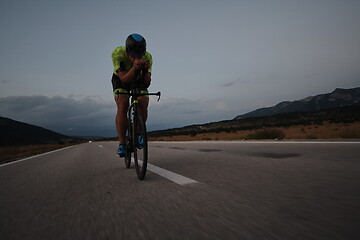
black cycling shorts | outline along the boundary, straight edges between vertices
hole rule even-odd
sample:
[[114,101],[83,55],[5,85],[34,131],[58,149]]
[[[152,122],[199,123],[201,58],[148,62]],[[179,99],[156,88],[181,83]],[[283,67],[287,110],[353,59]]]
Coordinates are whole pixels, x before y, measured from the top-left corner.
[[[111,81],[112,81],[113,90],[113,94],[116,95],[117,95],[120,93],[126,93],[130,92],[131,88],[131,85],[129,84],[127,84],[121,81],[119,77],[113,73]],[[146,87],[142,87],[138,88],[142,93],[146,93],[148,92]]]
[[[112,83],[114,96],[117,90],[119,90],[122,92],[123,92],[123,90],[125,90],[128,92],[129,92],[131,88],[130,84],[123,83],[118,76],[113,73],[111,81]],[[122,90],[121,90],[119,89],[122,89]]]

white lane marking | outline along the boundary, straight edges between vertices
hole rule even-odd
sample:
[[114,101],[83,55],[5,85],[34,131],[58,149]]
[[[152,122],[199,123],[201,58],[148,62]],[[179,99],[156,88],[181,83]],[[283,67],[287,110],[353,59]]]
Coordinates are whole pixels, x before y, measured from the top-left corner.
[[28,160],[38,157],[42,156],[56,152],[64,150],[76,146],[76,145],[72,146],[71,146],[59,149],[44,153],[36,155],[23,159],[3,164],[0,165],[0,168],[5,166],[17,163]]
[[103,146],[101,145],[97,145],[101,148],[103,148]]
[[[167,179],[180,185],[184,185],[193,183],[197,183],[198,182],[194,180],[178,174],[156,166],[152,164],[148,163],[147,165],[147,169]],[[142,161],[140,160],[138,160],[141,165],[142,165]],[[132,158],[132,162],[134,163],[134,158]]]

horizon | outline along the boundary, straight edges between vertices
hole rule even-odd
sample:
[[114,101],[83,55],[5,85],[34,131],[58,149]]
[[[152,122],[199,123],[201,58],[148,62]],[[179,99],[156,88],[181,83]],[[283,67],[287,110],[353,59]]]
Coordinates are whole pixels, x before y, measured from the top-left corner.
[[[166,131],[176,129],[180,129],[193,126],[196,125],[203,125],[221,122],[226,121],[230,121],[237,120],[236,117],[249,114],[258,110],[274,107],[283,102],[281,102],[269,107],[262,107],[258,108],[246,113],[238,115],[231,119],[224,119],[216,121],[207,122],[199,123],[195,123],[187,125],[181,126],[171,127],[173,128],[155,129],[149,130],[149,132],[164,131]],[[24,122],[18,121],[15,119],[13,119],[1,116],[0,117],[4,118],[21,123],[23,123],[42,128],[51,131],[55,132],[55,133],[64,135],[68,137],[77,138],[91,139],[96,138],[117,138],[117,136],[113,136],[91,135],[67,135],[60,132],[57,132],[53,130],[45,128],[46,127],[39,126]],[[360,89],[360,87],[356,87],[352,88],[347,88],[349,89],[341,88],[337,88],[330,92],[326,93],[322,93],[312,96],[310,96],[303,98],[295,100],[291,100],[283,101],[284,102],[289,102],[294,103],[292,102],[300,101],[307,98],[321,96],[321,95],[330,94],[336,91],[337,90],[347,90]],[[320,109],[319,111],[326,110],[324,109]],[[290,113],[296,113],[294,112],[287,112]],[[349,107],[347,106],[341,106],[344,107]],[[351,105],[354,106],[356,105]],[[284,113],[279,113],[282,114]]]
[[[116,136],[115,119],[116,109],[110,80],[113,69],[111,58],[112,49],[123,45],[127,36],[135,32],[144,36],[153,59],[151,91],[162,91],[162,97],[159,103],[150,98],[148,130],[157,130],[230,119],[260,108],[274,105],[282,101],[307,97],[330,92],[337,88],[354,88],[360,86],[360,14],[360,1],[321,0],[287,1],[283,0],[207,1],[202,0],[175,2],[154,1],[150,4],[143,0],[124,3],[112,0],[90,2],[82,0],[55,2],[42,0],[36,2],[20,1],[0,1],[2,37],[0,41],[0,116],[42,127],[69,136],[75,135]],[[137,9],[137,18],[133,17],[133,9]]]

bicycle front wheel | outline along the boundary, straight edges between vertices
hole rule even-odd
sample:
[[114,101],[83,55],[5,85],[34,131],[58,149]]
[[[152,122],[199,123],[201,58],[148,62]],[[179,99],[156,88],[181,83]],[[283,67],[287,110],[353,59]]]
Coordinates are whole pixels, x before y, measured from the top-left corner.
[[134,159],[136,171],[137,175],[140,180],[144,179],[146,174],[148,157],[148,148],[147,137],[146,126],[141,114],[137,114],[136,125],[138,126],[137,131],[134,131]]
[[131,154],[132,148],[131,144],[130,137],[126,136],[126,147],[127,151],[124,159],[125,163],[125,167],[128,168],[130,168],[131,162]]

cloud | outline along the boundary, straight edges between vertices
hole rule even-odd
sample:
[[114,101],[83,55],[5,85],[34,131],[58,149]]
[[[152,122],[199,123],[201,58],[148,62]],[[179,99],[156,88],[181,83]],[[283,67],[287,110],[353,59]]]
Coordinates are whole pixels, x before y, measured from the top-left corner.
[[[116,136],[115,118],[116,114],[116,104],[112,101],[107,102],[95,97],[89,97],[75,98],[72,96],[67,97],[25,96],[14,96],[8,97],[0,98],[0,116],[39,126],[61,133],[72,136]],[[150,98],[149,115],[147,126],[149,131],[169,128],[180,127],[187,125],[217,121],[227,119],[231,119],[239,113],[237,109],[239,105],[237,101],[232,100],[214,99],[206,99],[206,98],[195,100],[183,98],[176,98],[164,96],[158,103],[155,98]]]
[[221,86],[226,87],[232,87],[236,84],[245,85],[249,84],[251,82],[248,80],[242,79],[238,79],[224,84]]
[[222,85],[224,87],[229,87],[235,84],[236,82],[237,81],[233,81]]
[[195,100],[181,98],[163,97],[159,103],[151,102],[149,109],[149,123],[154,129],[160,129],[178,127],[195,124],[228,119],[231,119],[237,115],[237,109],[238,105],[237,102],[218,99],[210,99],[206,98]]
[[[76,98],[73,96],[66,97],[26,96],[12,96],[8,97],[0,98],[0,116],[39,126],[61,133],[72,136],[85,135],[116,136],[115,118],[116,114],[116,105],[113,101],[107,102],[95,97],[88,97]],[[147,123],[149,131],[154,130],[180,126],[207,121],[211,115],[212,103],[202,100],[177,99],[175,98],[163,97],[159,103],[152,97],[149,109],[149,118]]]
[[114,122],[116,107],[114,103],[101,101],[88,97],[79,99],[60,97],[54,97],[50,98],[45,96],[25,96],[21,97],[10,97],[0,98],[0,114],[1,116],[47,128],[68,135],[110,135],[115,136],[116,134]]

